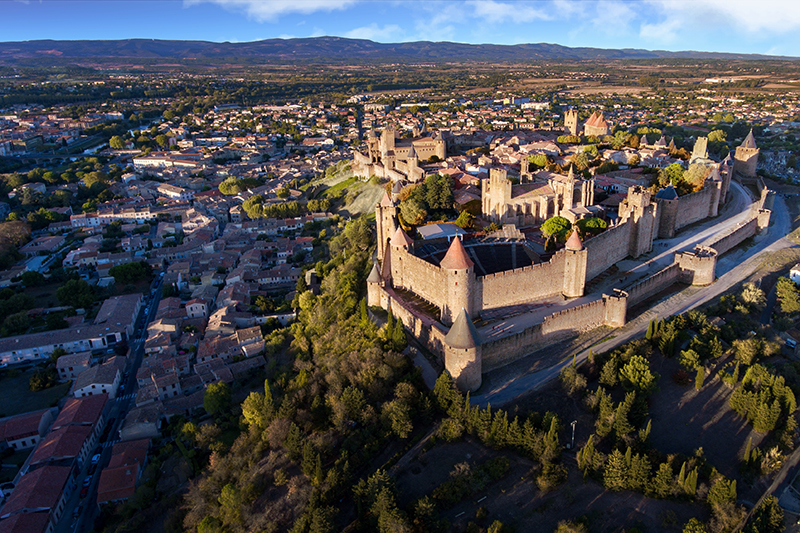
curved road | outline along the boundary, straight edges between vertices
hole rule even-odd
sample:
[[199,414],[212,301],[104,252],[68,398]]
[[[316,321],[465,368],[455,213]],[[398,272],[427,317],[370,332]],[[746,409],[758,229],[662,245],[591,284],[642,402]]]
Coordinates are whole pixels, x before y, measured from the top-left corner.
[[[734,249],[720,259],[717,265],[717,280],[712,285],[705,287],[690,287],[658,303],[620,328],[613,330],[611,338],[577,354],[575,359],[577,365],[588,359],[590,351],[599,353],[611,350],[644,333],[651,319],[661,319],[688,311],[720,295],[755,272],[761,263],[760,254],[797,246],[784,237],[791,231],[791,221],[783,199],[776,195],[770,226],[764,234],[757,236],[755,245],[743,251]],[[640,277],[654,273],[672,262],[672,255],[677,251],[690,249],[700,244],[748,219],[754,203],[747,192],[739,183],[731,181],[731,190],[735,195],[723,210],[722,216],[727,218],[721,221],[717,218],[699,226],[689,235],[656,241],[652,258],[631,269],[630,272],[641,273]],[[572,362],[573,358],[569,358],[549,368],[514,378],[491,390],[470,397],[473,404],[500,406],[536,390],[558,376],[561,370]],[[569,302],[575,304],[596,299],[597,293],[589,297],[579,298],[580,302]],[[657,252],[663,246],[664,252]]]

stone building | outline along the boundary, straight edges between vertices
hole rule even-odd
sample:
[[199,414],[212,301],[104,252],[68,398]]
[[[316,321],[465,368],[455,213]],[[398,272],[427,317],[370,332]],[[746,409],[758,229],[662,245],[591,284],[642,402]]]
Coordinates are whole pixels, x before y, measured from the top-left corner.
[[410,139],[404,139],[398,138],[397,132],[393,125],[388,125],[378,138],[374,131],[370,131],[366,140],[367,150],[366,154],[354,152],[353,169],[353,174],[368,177],[373,175],[394,181],[419,182],[424,178],[424,172],[419,166],[421,161],[427,161],[434,157],[444,161],[446,157],[446,142],[442,134],[438,132],[431,136],[422,136],[416,135]]
[[578,114],[577,110],[570,109],[566,111],[565,116],[564,122],[565,126],[565,134],[577,136],[580,134]]
[[741,145],[736,148],[734,158],[734,172],[744,178],[755,178],[756,174],[756,168],[760,150],[757,147],[753,135],[752,128]]
[[491,169],[489,180],[482,180],[482,214],[486,219],[503,224],[510,223],[519,226],[538,224],[554,216],[562,216],[572,221],[597,215],[602,210],[594,205],[594,178],[586,180],[575,176],[571,167],[567,176],[544,171],[531,175],[527,169],[527,161],[523,160],[521,176],[523,183],[515,185],[507,179],[507,171],[499,169]]
[[600,111],[594,111],[584,125],[584,135],[589,136],[595,136],[600,137],[609,135],[610,128],[604,117],[603,113]]

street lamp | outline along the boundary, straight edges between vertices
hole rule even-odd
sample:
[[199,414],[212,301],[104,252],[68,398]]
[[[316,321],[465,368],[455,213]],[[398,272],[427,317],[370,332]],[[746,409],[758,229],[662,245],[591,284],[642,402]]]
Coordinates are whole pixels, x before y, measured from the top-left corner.
[[574,448],[575,428],[577,423],[577,420],[573,420],[571,423],[572,429],[572,436],[570,449],[574,449]]

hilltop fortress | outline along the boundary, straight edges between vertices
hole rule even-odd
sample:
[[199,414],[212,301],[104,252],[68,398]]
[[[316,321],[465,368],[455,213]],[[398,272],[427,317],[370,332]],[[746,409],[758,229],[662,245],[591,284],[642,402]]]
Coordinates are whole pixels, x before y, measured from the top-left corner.
[[[707,285],[714,281],[717,257],[769,225],[771,192],[762,186],[762,195],[746,222],[715,239],[709,246],[675,254],[674,263],[655,274],[583,304],[545,315],[535,324],[505,336],[496,335],[484,340],[474,325],[475,320],[521,314],[519,308],[536,311],[538,302],[560,296],[567,300],[585,296],[586,284],[626,257],[636,258],[652,250],[654,238],[670,237],[686,225],[717,215],[734,172],[729,163],[714,165],[701,191],[679,197],[671,185],[652,195],[642,186],[632,186],[619,210],[619,222],[602,233],[583,242],[574,231],[564,247],[543,262],[519,232],[516,238],[471,237],[420,241],[413,241],[398,224],[396,204],[387,194],[376,208],[377,260],[368,279],[368,304],[390,309],[420,342],[441,358],[461,390],[477,390],[485,373],[552,344],[598,326],[620,327],[626,323],[627,310],[675,283]],[[493,169],[482,188],[482,208],[487,219],[523,225],[537,223],[557,214],[574,219],[594,215],[592,180],[577,179],[571,172],[568,176],[550,176],[548,184],[523,183],[512,186],[503,171]],[[517,187],[522,187],[525,194],[516,194]]]

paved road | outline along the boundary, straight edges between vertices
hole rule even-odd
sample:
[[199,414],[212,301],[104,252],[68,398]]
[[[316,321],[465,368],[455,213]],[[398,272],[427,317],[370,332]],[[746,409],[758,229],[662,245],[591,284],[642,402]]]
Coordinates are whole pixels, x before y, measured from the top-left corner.
[[[88,495],[84,498],[79,498],[83,480],[89,475],[90,461],[83,465],[77,477],[77,487],[68,500],[62,517],[53,533],[78,533],[92,530],[95,518],[99,511],[97,504],[97,491],[101,469],[109,464],[113,444],[119,441],[119,431],[126,414],[135,404],[135,394],[137,386],[136,374],[141,364],[144,352],[145,326],[154,318],[161,295],[162,276],[153,281],[150,294],[145,295],[148,312],[142,310],[134,328],[134,339],[129,339],[130,357],[127,363],[128,378],[123,380],[117,396],[106,409],[106,420],[114,419],[108,432],[106,439],[98,444],[92,455],[100,452],[101,456],[88,488]],[[74,519],[74,510],[79,505],[78,519]],[[120,389],[124,386],[124,391]]]
[[[601,353],[615,348],[644,333],[651,319],[660,319],[686,312],[715,298],[755,272],[761,264],[760,255],[796,245],[784,237],[791,231],[790,217],[782,198],[776,197],[771,224],[765,234],[756,237],[754,245],[744,251],[732,251],[733,259],[718,261],[718,279],[708,287],[690,287],[666,299],[611,333],[611,338],[577,354],[574,361],[579,364],[588,358],[590,351]],[[509,380],[493,389],[470,397],[473,404],[500,406],[538,389],[556,377],[564,367],[572,363],[571,357],[552,367]],[[679,244],[670,241],[669,253],[690,247],[697,243],[710,238],[715,234],[726,231],[748,218],[751,204],[747,204],[742,212],[715,224],[701,226],[690,235],[681,239]],[[745,189],[733,181],[731,189],[739,195],[746,195]],[[732,199],[732,203],[737,204],[740,200]]]

